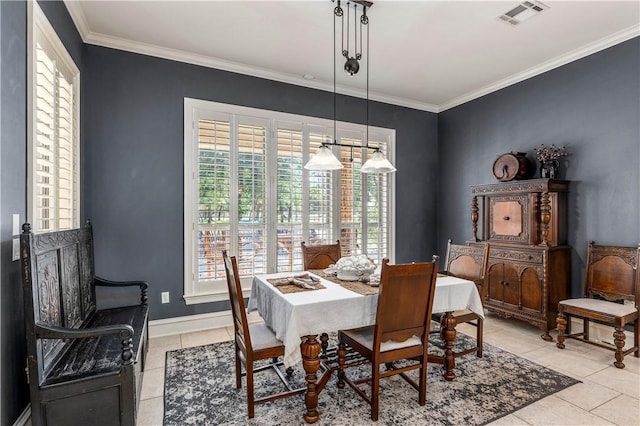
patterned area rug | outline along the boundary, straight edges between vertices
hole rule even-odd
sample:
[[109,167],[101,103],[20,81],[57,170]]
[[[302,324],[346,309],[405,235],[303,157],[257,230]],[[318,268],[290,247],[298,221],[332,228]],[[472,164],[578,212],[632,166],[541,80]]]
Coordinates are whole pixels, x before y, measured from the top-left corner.
[[[320,425],[482,425],[502,417],[578,382],[571,378],[485,343],[483,359],[472,354],[456,359],[456,379],[452,382],[444,381],[441,365],[429,364],[427,402],[424,407],[417,404],[417,391],[398,376],[381,379],[379,422],[370,422],[370,410],[368,404],[358,397],[351,388],[337,389],[335,372],[319,397]],[[302,395],[257,405],[255,419],[247,419],[246,392],[244,378],[242,389],[235,389],[233,346],[231,342],[221,343],[167,352],[166,360],[164,425],[303,425],[304,399]],[[256,397],[284,390],[282,384],[271,369],[255,375]],[[295,388],[304,385],[304,372],[301,367],[295,369],[292,380]],[[471,347],[474,341],[459,332],[455,347]],[[354,368],[347,371],[351,378],[364,372]]]

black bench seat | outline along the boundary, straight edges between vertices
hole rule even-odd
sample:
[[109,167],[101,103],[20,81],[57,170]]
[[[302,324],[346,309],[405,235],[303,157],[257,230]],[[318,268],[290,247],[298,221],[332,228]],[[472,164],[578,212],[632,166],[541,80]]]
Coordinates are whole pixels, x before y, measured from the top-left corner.
[[[43,383],[46,386],[66,381],[79,379],[100,374],[118,373],[122,364],[122,344],[118,334],[111,334],[94,337],[75,339],[66,351],[52,366]],[[148,318],[148,310],[146,306],[128,306],[97,311],[87,325],[86,329],[94,329],[99,327],[123,324],[130,324],[134,331],[132,342],[132,358],[137,359],[137,354],[141,352],[143,337],[146,333],[146,326]]]
[[[24,224],[21,236],[21,263],[24,295],[27,350],[27,366],[31,403],[31,422],[33,426],[82,425],[135,425],[148,344],[148,324],[147,283],[143,281],[131,281],[119,282],[102,279],[95,275],[92,225],[88,222],[84,228],[37,234],[32,233],[29,224]],[[100,294],[106,301],[115,296],[118,301],[124,289],[139,287],[140,300],[128,301],[101,310],[96,297],[96,286],[102,287]]]

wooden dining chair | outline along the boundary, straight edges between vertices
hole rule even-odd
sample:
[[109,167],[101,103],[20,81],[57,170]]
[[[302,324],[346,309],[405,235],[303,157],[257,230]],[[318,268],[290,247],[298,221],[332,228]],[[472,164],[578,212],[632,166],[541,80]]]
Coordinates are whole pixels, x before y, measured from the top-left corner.
[[[277,358],[284,356],[284,345],[264,323],[248,324],[240,280],[239,279],[237,262],[235,257],[229,257],[225,249],[223,255],[234,325],[236,388],[241,388],[241,377],[246,375],[248,418],[254,418],[254,406],[258,404],[303,393],[307,388],[293,389],[285,376],[279,368],[284,363]],[[287,391],[256,399],[254,395],[254,373],[272,368],[286,387]],[[272,360],[267,364],[254,368],[254,362],[261,360]],[[245,373],[241,371],[244,365]]]
[[[465,245],[453,244],[451,240],[448,240],[444,274],[474,281],[477,287],[482,303],[485,300],[488,288],[486,283],[489,252],[490,246],[487,242],[482,245]],[[461,356],[469,353],[476,352],[477,357],[482,357],[483,353],[483,325],[484,321],[482,317],[468,309],[452,312],[458,324],[467,322],[477,327],[476,334],[476,346],[465,350],[454,353],[454,356]]]
[[[615,351],[615,360],[614,365],[618,368],[624,368],[624,356],[634,351],[634,357],[639,357],[640,307],[640,247],[603,246],[590,242],[588,246],[585,279],[585,296],[581,298],[566,299],[559,302],[557,320],[558,336],[556,346],[561,349],[565,348],[565,338],[571,338]],[[589,327],[591,320],[614,327],[614,346],[591,339],[589,335]],[[633,323],[634,345],[625,350],[625,325]],[[570,330],[571,317],[582,318],[582,331],[572,334]]]
[[[305,271],[317,269],[325,269],[332,264],[334,264],[342,257],[340,241],[338,239],[335,244],[313,245],[307,246],[303,240],[301,243],[301,248],[303,259],[303,268]],[[321,344],[323,357],[327,355],[329,337],[327,333],[321,333]]]
[[301,242],[301,246],[303,259],[303,264],[304,270],[319,269],[326,269],[329,265],[334,264],[342,257],[340,241],[338,239],[335,244],[315,245],[307,246],[305,242]]
[[[345,382],[371,406],[371,418],[374,422],[378,419],[379,403],[379,379],[393,375],[399,374],[418,391],[418,403],[423,406],[426,401],[426,391],[428,348],[428,335],[436,284],[438,256],[433,256],[433,262],[391,265],[383,258],[375,326],[339,331],[338,368],[338,387],[343,389]],[[349,378],[345,372],[346,344],[371,363],[371,377],[356,379]],[[371,386],[370,397],[357,386],[370,380]],[[419,379],[418,383],[405,374],[407,371],[419,369]],[[398,367],[393,362],[408,360]],[[381,365],[385,365],[386,369],[381,372]]]

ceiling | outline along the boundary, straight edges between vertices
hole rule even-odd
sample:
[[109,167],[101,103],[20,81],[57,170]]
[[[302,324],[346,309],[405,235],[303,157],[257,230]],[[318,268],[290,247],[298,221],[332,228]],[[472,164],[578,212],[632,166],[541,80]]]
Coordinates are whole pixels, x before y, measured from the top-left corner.
[[[531,19],[513,27],[497,18],[517,5],[520,1],[405,1],[377,0],[367,13],[370,20],[370,98],[381,101],[428,111],[439,112],[640,35],[640,1],[544,1],[547,8]],[[333,3],[328,0],[311,1],[64,1],[85,42],[326,90],[333,91]],[[342,71],[343,60],[337,49],[337,92],[364,97],[366,85],[365,63],[361,61],[361,71],[352,78]]]

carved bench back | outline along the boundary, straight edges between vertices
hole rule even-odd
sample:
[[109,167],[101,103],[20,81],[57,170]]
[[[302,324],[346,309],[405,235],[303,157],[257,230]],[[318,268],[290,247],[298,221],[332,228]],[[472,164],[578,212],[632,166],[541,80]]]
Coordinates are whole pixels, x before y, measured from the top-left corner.
[[638,268],[640,261],[640,247],[602,246],[590,242],[588,246],[586,280],[585,288],[587,297],[597,295],[611,301],[623,299],[632,300],[638,305],[640,281],[640,272]]
[[25,303],[25,315],[27,319],[27,335],[29,356],[37,356],[40,376],[48,371],[48,367],[65,344],[64,340],[36,339],[34,325],[41,324],[71,328],[80,328],[95,311],[94,266],[92,234],[92,227],[88,222],[85,228],[38,234],[31,233],[29,224],[24,224],[21,236],[21,257]]

